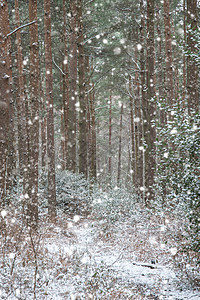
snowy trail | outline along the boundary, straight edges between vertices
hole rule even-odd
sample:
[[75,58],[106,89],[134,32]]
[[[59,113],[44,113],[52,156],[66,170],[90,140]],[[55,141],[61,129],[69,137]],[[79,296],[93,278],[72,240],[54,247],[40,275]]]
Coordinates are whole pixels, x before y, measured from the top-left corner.
[[[73,221],[68,220],[55,228],[53,228],[55,234],[44,239],[44,251],[46,255],[45,261],[47,266],[45,270],[43,268],[43,282],[48,281],[48,285],[38,293],[38,299],[56,300],[97,299],[113,300],[124,299],[181,300],[187,299],[200,300],[200,291],[196,291],[181,283],[181,278],[171,263],[166,263],[168,254],[157,262],[149,260],[149,252],[153,258],[152,249],[148,249],[148,242],[143,250],[145,253],[143,261],[138,255],[138,252],[133,249],[130,239],[132,232],[137,227],[129,228],[129,224],[120,224],[125,228],[120,227],[121,232],[125,232],[123,236],[116,230],[115,235],[105,236],[101,230],[101,225],[96,221],[88,219]],[[140,243],[136,236],[134,243]],[[46,293],[47,297],[42,296]],[[128,233],[127,227],[130,229]],[[162,251],[161,256],[164,256]],[[109,229],[106,233],[108,235]]]
[[[196,291],[184,290],[181,291],[177,286],[178,280],[178,276],[172,269],[162,265],[156,264],[146,264],[142,262],[126,259],[126,255],[125,251],[126,245],[109,245],[109,243],[103,242],[101,240],[97,241],[94,238],[94,233],[95,229],[92,229],[86,222],[73,228],[73,232],[76,234],[78,242],[77,248],[85,253],[82,260],[85,264],[90,263],[95,264],[100,267],[104,266],[106,268],[112,271],[115,277],[126,285],[127,282],[129,286],[140,286],[147,290],[147,295],[154,297],[153,299],[169,299],[173,300],[190,299],[196,300],[200,299],[200,292]],[[138,299],[133,296],[133,299]]]

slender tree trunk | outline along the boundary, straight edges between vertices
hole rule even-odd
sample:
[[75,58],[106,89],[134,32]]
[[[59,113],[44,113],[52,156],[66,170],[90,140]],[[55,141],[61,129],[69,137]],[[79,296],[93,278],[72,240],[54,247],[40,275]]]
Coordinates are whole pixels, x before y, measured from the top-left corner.
[[95,97],[94,86],[94,82],[93,85],[93,90],[91,94],[90,95],[90,106],[91,124],[91,154],[90,171],[90,177],[93,177],[91,178],[96,179],[96,128],[95,111]]
[[46,77],[46,88],[47,110],[47,143],[48,165],[48,213],[51,221],[55,221],[56,217],[56,195],[55,172],[55,158],[54,135],[54,125],[53,102],[53,86],[52,63],[52,59],[51,36],[51,5],[49,0],[44,0],[44,19],[45,41],[45,55]]
[[[27,175],[28,167],[28,147],[26,125],[26,118],[25,101],[27,100],[25,96],[25,85],[24,80],[25,78],[23,72],[23,58],[22,49],[21,38],[21,34],[20,30],[16,32],[17,46],[17,56],[18,76],[19,78],[18,83],[19,89],[18,93],[19,97],[19,100],[17,104],[18,116],[18,131],[19,139],[18,137],[19,142],[18,144],[19,152],[19,156],[21,168],[21,172],[23,176],[23,181],[24,193],[26,193],[27,186],[28,182],[27,183],[28,173]],[[18,0],[15,0],[15,13],[16,23],[17,27],[21,27],[20,26],[19,5]]]
[[1,1],[0,12],[0,26],[1,30],[0,41],[0,205],[3,205],[4,203],[6,191],[6,162],[8,151],[8,140],[9,116],[9,106],[11,94],[10,93],[10,80],[9,82],[10,66],[8,56],[8,44],[9,42],[6,36],[8,32],[8,27],[7,29],[8,23],[7,21],[8,17],[8,12],[7,1],[3,0],[5,1]]
[[[189,54],[187,57],[187,82],[188,104],[188,110],[191,115],[194,112],[199,112],[199,103],[198,82],[198,67],[193,57]],[[189,52],[190,53],[195,55],[196,51],[195,47],[197,42],[193,37],[195,30],[197,30],[198,19],[197,8],[197,0],[187,0],[187,20],[188,28],[192,31],[188,33],[187,38],[187,44]]]
[[109,105],[109,150],[108,167],[108,172],[111,180],[112,174],[112,97],[110,94]]
[[[138,192],[139,189],[142,185],[142,153],[139,149],[140,143],[141,143],[142,133],[142,125],[141,110],[140,91],[139,71],[136,67],[135,72],[135,80],[134,78],[135,84],[135,90],[134,95],[135,93],[135,104],[134,102],[135,111],[134,122],[135,140],[135,185]],[[135,61],[137,65],[138,63],[138,50],[136,46],[135,48]]]
[[[30,150],[29,157],[30,155],[29,168],[29,190],[28,197],[29,195],[28,204],[28,215],[30,220],[30,224],[33,228],[37,228],[38,218],[38,167],[39,145],[39,95],[40,78],[39,65],[39,55],[38,32],[38,26],[37,22],[29,26],[30,40],[30,96],[31,94],[30,101],[31,116],[29,121],[30,127]],[[29,18],[30,22],[37,20],[37,0],[29,0]]]
[[90,86],[90,66],[89,55],[85,56],[85,66],[86,84],[85,82],[86,87],[86,91],[88,91],[85,96],[86,98],[86,104],[87,110],[86,114],[87,126],[87,161],[88,165],[89,177],[91,177],[91,148],[92,144],[91,139],[92,139],[91,128],[91,121],[90,102],[90,95],[89,91],[91,87]]
[[155,152],[155,148],[156,134],[155,127],[154,122],[155,124],[156,111],[155,104],[153,100],[154,95],[154,63],[155,59],[154,46],[154,8],[155,0],[147,0],[147,37],[148,35],[147,44],[147,63],[146,67],[147,71],[147,96],[146,117],[144,131],[146,144],[145,155],[145,166],[146,168],[145,177],[146,199],[152,200],[154,197],[153,187],[154,181],[154,175],[156,167]]
[[168,103],[168,104],[171,108],[174,102],[174,90],[173,77],[172,58],[172,38],[170,16],[170,1],[168,0],[164,0],[164,13],[165,33],[165,42],[166,62],[166,92]]
[[[12,92],[11,94],[9,90],[10,95],[9,110],[9,117],[8,138],[8,149],[6,167],[6,190],[9,191],[9,188],[13,185],[14,181],[14,178],[16,170],[16,156],[14,144],[15,143],[14,118],[14,105],[12,97]],[[11,91],[12,79],[12,75],[11,48],[11,40],[10,35],[8,38],[7,36],[6,47],[6,63],[8,66],[9,83],[10,89]],[[4,18],[5,23],[4,27],[6,31],[5,30],[5,35],[7,35],[10,31],[9,16],[8,5],[6,5],[5,8],[5,20]]]
[[65,156],[65,128],[64,123],[65,125],[64,120],[64,111],[65,110],[61,109],[61,166],[62,170],[65,170],[66,163]]
[[118,173],[117,180],[118,184],[120,183],[121,175],[121,154],[122,146],[121,148],[122,144],[122,131],[123,115],[123,104],[121,104],[121,108],[120,121],[120,125],[119,140],[119,144],[118,159]]
[[75,0],[70,0],[69,5],[71,18],[70,16],[70,93],[69,110],[68,121],[69,119],[68,136],[68,147],[67,164],[67,168],[72,171],[75,172],[76,168],[76,109],[77,87],[77,83],[76,85],[77,77],[77,35],[76,28],[77,24],[76,20],[77,16],[77,1]]
[[63,69],[65,74],[63,76],[63,98],[64,118],[64,140],[65,160],[65,167],[67,166],[68,156],[68,146],[69,126],[68,122],[69,114],[69,103],[70,99],[69,80],[69,69],[68,50],[68,40],[67,35],[66,8],[66,2],[67,1],[63,0],[63,21],[64,29],[63,27],[64,33],[64,54]]
[[[186,106],[186,57],[184,52],[183,57],[183,87],[182,91],[183,105],[184,109]],[[186,34],[186,0],[184,0],[183,3],[183,10],[184,18],[183,16],[184,28],[184,44],[186,44],[186,39],[187,41]]]
[[166,122],[166,111],[164,105],[165,104],[163,94],[163,67],[162,48],[162,41],[161,26],[161,22],[160,17],[161,19],[161,14],[159,9],[157,6],[157,11],[156,15],[157,21],[157,31],[158,37],[157,41],[158,45],[157,49],[158,73],[158,84],[159,100],[160,104],[162,100],[163,107],[162,105],[160,109],[159,110],[159,120],[160,124],[164,125]]
[[87,178],[88,171],[87,156],[87,123],[86,116],[87,106],[85,92],[85,70],[84,49],[83,41],[84,41],[83,35],[82,4],[82,0],[77,0],[78,14],[77,20],[78,32],[78,69],[79,79],[79,100],[80,104],[79,121],[79,172],[84,174]]
[[46,114],[47,114],[46,110],[46,106],[44,93],[43,88],[41,83],[40,93],[41,97],[40,101],[40,105],[41,121],[41,156],[42,156],[41,158],[42,168],[46,169],[47,161],[47,118]]
[[[144,30],[145,28],[144,7],[143,0],[140,0],[140,12],[142,16],[141,20],[140,33],[140,42],[142,47],[140,53],[140,66],[141,72],[140,70],[141,90],[141,118],[142,126],[141,124],[142,129],[141,136],[141,143],[140,147],[142,153],[142,157],[143,165],[142,172],[141,191],[144,190],[145,182],[145,166],[146,164],[144,150],[143,152],[144,146],[145,135],[144,131],[146,127],[147,122],[147,111],[146,90],[146,84],[145,79],[146,75],[145,68],[145,45],[144,38],[145,34]],[[142,195],[144,199],[144,192],[142,192]]]
[[135,136],[134,119],[134,104],[132,86],[131,76],[129,76],[129,85],[130,103],[130,108],[131,128],[130,127],[131,137],[131,170],[130,170],[132,178],[133,185],[135,186],[135,175],[136,171],[135,168],[136,163],[135,152]]

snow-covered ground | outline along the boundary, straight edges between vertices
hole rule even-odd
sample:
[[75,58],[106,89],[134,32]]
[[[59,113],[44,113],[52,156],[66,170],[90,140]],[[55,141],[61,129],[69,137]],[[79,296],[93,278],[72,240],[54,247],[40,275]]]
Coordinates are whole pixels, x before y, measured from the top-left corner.
[[[5,253],[4,266],[2,261],[2,271],[0,277],[0,291],[1,299],[53,299],[57,300],[66,299],[169,299],[177,300],[186,299],[200,300],[200,291],[189,283],[184,276],[183,272],[176,267],[176,260],[181,262],[181,255],[173,239],[166,238],[170,233],[170,221],[165,226],[154,220],[150,220],[144,216],[139,219],[125,219],[119,222],[109,223],[107,219],[97,220],[90,216],[89,218],[76,216],[72,219],[60,218],[56,226],[50,226],[41,225],[39,236],[27,236],[24,241],[16,242],[14,253]],[[188,264],[187,268],[192,267]]]
[[[69,299],[103,299],[200,299],[200,291],[196,291],[182,285],[179,275],[173,268],[171,264],[167,265],[165,261],[170,260],[166,252],[161,253],[160,262],[153,256],[149,257],[149,262],[146,262],[138,260],[137,253],[132,250],[130,240],[131,238],[130,233],[122,236],[113,237],[105,236],[106,232],[97,232],[99,224],[86,220],[77,224],[69,223],[70,230],[74,243],[69,243],[67,238],[61,239],[60,242],[54,240],[46,245],[49,252],[53,255],[61,252],[63,257],[68,256],[73,256],[73,253],[78,253],[80,262],[78,271],[74,278],[67,281],[69,283],[63,288],[69,295]],[[87,284],[89,291],[86,296],[85,290]],[[58,292],[56,297],[64,298]],[[152,249],[152,243],[150,239],[149,245]],[[154,247],[156,247],[158,242],[154,241]],[[143,254],[145,258],[145,248]],[[126,239],[129,234],[129,240]]]

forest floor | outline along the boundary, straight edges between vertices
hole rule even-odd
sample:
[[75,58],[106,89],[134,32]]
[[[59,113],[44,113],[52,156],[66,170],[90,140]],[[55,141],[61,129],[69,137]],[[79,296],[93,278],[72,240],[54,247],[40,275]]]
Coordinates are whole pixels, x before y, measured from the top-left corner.
[[45,225],[44,220],[40,227],[40,232],[37,236],[31,235],[25,237],[19,242],[14,254],[10,253],[6,261],[6,265],[0,275],[0,291],[1,299],[40,299],[53,299],[57,300],[66,299],[164,299],[178,300],[185,299],[200,300],[199,275],[197,264],[197,257],[190,252],[189,256],[180,250],[180,239],[178,243],[180,223],[176,220],[165,219],[165,225],[161,224],[159,218],[142,213],[137,213],[134,217],[126,218],[111,223],[106,219],[96,220],[93,216],[83,217],[75,216],[70,219],[63,215],[58,220],[57,225]]
[[[170,231],[170,223],[166,228],[158,224],[156,219],[150,221],[150,224],[145,223],[145,216],[138,222],[136,220],[129,222],[127,219],[124,223],[109,225],[106,220],[98,222],[90,219],[80,219],[79,221],[77,217],[67,223],[67,228],[63,230],[63,226],[54,228],[55,233],[51,238],[47,240],[45,246],[49,254],[53,257],[59,256],[61,260],[65,261],[68,274],[64,274],[62,269],[57,275],[58,281],[61,277],[60,286],[54,282],[48,290],[49,295],[49,299],[175,299],[200,299],[200,290],[191,285],[184,271],[180,269],[180,264],[184,262],[181,257],[184,253],[178,253],[178,249],[174,243],[174,236],[164,242],[165,229]],[[184,268],[192,270],[192,264],[188,264]],[[71,256],[71,267],[67,262]]]

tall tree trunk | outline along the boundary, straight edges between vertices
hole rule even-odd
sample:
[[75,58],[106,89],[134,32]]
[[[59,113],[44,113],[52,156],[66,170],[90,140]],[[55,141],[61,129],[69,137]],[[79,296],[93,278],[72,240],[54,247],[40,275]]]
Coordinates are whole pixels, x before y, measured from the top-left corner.
[[1,30],[0,41],[0,205],[3,205],[5,199],[6,189],[5,182],[6,184],[6,162],[8,151],[8,139],[9,117],[9,106],[11,94],[10,93],[10,82],[9,80],[10,68],[8,56],[8,40],[6,36],[8,32],[8,27],[7,29],[8,24],[7,19],[8,21],[8,12],[7,1],[3,0],[5,1],[1,1],[0,12],[0,26]]
[[[39,54],[38,31],[38,26],[37,22],[29,26],[30,40],[30,96],[31,94],[30,101],[31,117],[29,122],[30,126],[30,149],[29,157],[30,155],[29,168],[29,190],[28,197],[29,195],[28,204],[28,215],[30,219],[30,224],[33,228],[37,228],[38,218],[38,167],[39,145],[39,88],[40,84],[39,67]],[[30,22],[37,20],[37,0],[29,0],[29,18]]]
[[[182,92],[183,104],[183,108],[187,107],[186,106],[186,56],[184,52],[183,55],[183,87]],[[183,10],[184,18],[183,16],[184,32],[184,42],[186,45],[186,39],[187,41],[186,34],[186,0],[184,0],[183,3]]]
[[[143,161],[142,158],[142,153],[139,149],[140,143],[141,143],[142,133],[142,126],[141,109],[140,88],[139,75],[139,71],[136,66],[135,73],[135,79],[134,77],[135,85],[135,93],[134,91],[135,97],[135,101],[134,105],[135,109],[134,120],[135,142],[135,163],[136,161],[135,168],[135,185],[138,192],[139,189],[142,185],[142,168]],[[135,47],[135,61],[137,65],[138,63],[138,57],[139,55],[137,47]],[[138,38],[138,33],[137,36]]]
[[173,77],[172,58],[172,38],[170,16],[170,1],[168,0],[164,0],[164,13],[165,33],[165,43],[166,63],[166,93],[169,107],[173,107],[172,106],[174,102],[174,91],[173,87],[174,87],[173,81]]
[[85,67],[84,52],[84,48],[83,41],[84,43],[83,33],[82,4],[82,0],[77,0],[77,8],[78,13],[77,15],[78,37],[78,70],[79,78],[78,76],[79,82],[79,100],[80,104],[79,121],[79,172],[84,174],[87,178],[88,173],[87,154],[87,122],[86,118],[87,104],[85,94]]
[[91,61],[91,67],[90,65],[89,56],[86,56],[85,60],[86,72],[87,76],[86,85],[88,92],[90,89],[90,91],[87,95],[87,131],[88,151],[88,157],[89,177],[92,179],[96,179],[97,173],[96,175],[97,170],[96,149],[96,127],[95,106],[95,93],[94,84],[90,80],[91,75],[93,71],[93,61]]
[[135,165],[136,167],[135,152],[135,136],[134,119],[134,102],[133,98],[132,83],[131,76],[129,76],[129,85],[130,103],[130,114],[131,122],[130,126],[131,126],[130,130],[131,134],[131,152],[130,150],[131,156],[131,171],[130,169],[133,184],[135,187],[135,176],[136,170]]
[[[13,185],[14,181],[14,178],[16,170],[16,156],[14,144],[15,142],[15,133],[14,128],[15,130],[14,123],[14,105],[12,97],[12,92],[11,94],[9,90],[10,95],[9,110],[9,117],[8,138],[8,149],[6,167],[6,190],[9,191],[9,188]],[[12,69],[11,64],[12,66],[11,57],[11,40],[10,35],[8,38],[7,36],[6,49],[6,63],[8,66],[9,84],[11,90],[12,80]],[[6,5],[5,8],[5,15],[4,13],[5,19],[5,24],[4,26],[6,30],[5,32],[4,32],[6,36],[10,31],[9,16],[8,5]]]
[[110,94],[109,105],[109,149],[108,166],[108,172],[111,180],[112,174],[112,97]]
[[90,177],[94,179],[96,179],[96,128],[95,111],[95,97],[94,86],[94,82],[93,84],[93,89],[91,93],[90,94],[90,106],[91,124],[91,143],[90,147],[91,151],[90,151],[91,153],[90,158],[91,156],[90,169]]
[[61,162],[61,169],[64,170],[65,170],[66,165],[65,154],[65,133],[64,118],[64,111],[61,107],[60,118],[61,116],[61,152],[60,156]]
[[40,89],[40,104],[41,122],[41,160],[42,168],[45,169],[46,169],[47,161],[47,120],[46,103],[43,88],[41,82]]
[[76,85],[77,77],[77,27],[76,29],[77,24],[76,20],[77,16],[77,0],[70,0],[69,2],[70,14],[70,93],[69,110],[68,121],[69,119],[68,134],[68,147],[67,164],[67,168],[72,171],[75,172],[76,168],[76,109],[77,87],[77,83]]
[[[144,130],[146,127],[146,122],[143,122],[147,120],[147,111],[146,90],[146,84],[145,79],[146,75],[145,68],[145,43],[144,39],[145,33],[144,31],[145,27],[145,21],[144,14],[145,16],[143,0],[140,0],[140,11],[142,18],[141,17],[140,36],[140,42],[142,47],[140,53],[140,66],[141,72],[140,70],[141,90],[141,121],[142,123],[141,128],[141,146],[142,157],[143,165],[142,172],[141,191],[144,190],[145,183],[145,166],[146,164],[144,150],[143,152],[144,147],[144,143],[145,135]],[[144,191],[142,193],[143,199],[144,197]]]
[[[24,193],[26,193],[27,184],[28,184],[27,180],[28,176],[27,172],[28,164],[28,147],[26,127],[26,120],[25,101],[27,100],[25,96],[25,88],[23,68],[23,56],[22,52],[21,33],[19,29],[16,33],[17,45],[17,55],[18,77],[18,86],[19,90],[18,93],[19,99],[17,103],[18,119],[18,141],[19,156],[21,168],[21,173],[23,177],[23,183]],[[19,5],[18,0],[15,0],[15,13],[16,23],[17,27],[21,27],[20,26]]]
[[65,159],[64,164],[65,162],[65,167],[66,167],[68,159],[68,146],[69,126],[68,122],[69,112],[70,93],[69,80],[69,69],[68,50],[68,44],[67,31],[67,27],[66,16],[67,18],[66,11],[66,2],[67,1],[63,0],[63,21],[64,29],[63,27],[64,33],[64,55],[63,68],[64,72],[63,79],[63,98],[64,118],[64,143]]
[[45,55],[46,77],[46,88],[47,110],[47,143],[48,165],[48,214],[51,221],[55,221],[56,215],[56,195],[55,172],[55,159],[54,136],[54,125],[53,102],[53,86],[52,63],[52,59],[51,36],[51,5],[49,0],[44,0],[44,19],[45,41]]
[[162,48],[162,43],[161,24],[161,13],[159,9],[159,7],[158,6],[156,10],[157,26],[157,33],[158,37],[157,42],[158,44],[157,51],[158,75],[158,84],[159,100],[160,104],[162,100],[163,108],[162,105],[158,112],[159,114],[159,120],[160,124],[164,125],[166,122],[166,111],[164,106],[163,87],[163,67]]
[[[198,67],[193,57],[189,54],[187,57],[187,82],[188,104],[188,110],[190,114],[194,112],[198,112],[199,110],[199,103],[198,82]],[[198,21],[197,4],[197,0],[187,0],[187,19],[188,29],[190,30],[187,35],[187,44],[189,52],[189,53],[193,54],[197,53],[195,48],[197,41],[196,42],[193,36],[194,33],[197,28]]]
[[86,91],[87,91],[85,96],[86,98],[86,102],[87,110],[86,114],[87,124],[87,161],[88,165],[89,177],[91,176],[91,147],[92,143],[91,141],[92,137],[91,130],[91,121],[90,102],[90,96],[91,94],[89,93],[90,87],[90,62],[89,57],[87,54],[85,57],[85,66],[86,84]]
[[121,158],[122,146],[121,148],[122,144],[122,130],[123,114],[123,104],[121,104],[120,122],[119,140],[119,144],[118,157],[118,173],[117,180],[118,184],[120,183],[121,175]]
[[147,72],[147,106],[145,107],[146,111],[146,119],[144,123],[145,124],[144,131],[145,139],[146,143],[145,156],[145,169],[146,167],[145,177],[146,199],[152,200],[154,197],[153,189],[155,168],[156,168],[155,151],[156,132],[154,123],[155,123],[156,112],[155,105],[153,98],[155,94],[154,93],[154,63],[155,59],[154,46],[154,8],[155,0],[147,0],[147,38],[148,36],[147,43],[147,62],[146,66]]

